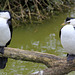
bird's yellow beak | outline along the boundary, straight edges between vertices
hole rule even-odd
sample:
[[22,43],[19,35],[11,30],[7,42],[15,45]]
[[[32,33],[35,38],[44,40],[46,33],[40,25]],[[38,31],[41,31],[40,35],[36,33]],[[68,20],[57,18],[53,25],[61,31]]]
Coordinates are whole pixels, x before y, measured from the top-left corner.
[[65,25],[65,23],[60,24],[63,25]]
[[60,25],[65,25],[69,23],[67,22],[65,22]]

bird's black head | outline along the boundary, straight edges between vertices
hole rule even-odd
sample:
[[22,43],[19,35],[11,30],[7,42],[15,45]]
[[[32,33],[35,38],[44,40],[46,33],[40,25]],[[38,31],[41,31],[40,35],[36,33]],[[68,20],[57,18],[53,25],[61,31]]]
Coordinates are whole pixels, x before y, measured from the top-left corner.
[[65,21],[70,21],[68,20],[75,19],[71,17],[67,17]]
[[73,25],[75,28],[75,18],[71,17],[67,17],[65,21],[62,25],[68,25],[66,24]]

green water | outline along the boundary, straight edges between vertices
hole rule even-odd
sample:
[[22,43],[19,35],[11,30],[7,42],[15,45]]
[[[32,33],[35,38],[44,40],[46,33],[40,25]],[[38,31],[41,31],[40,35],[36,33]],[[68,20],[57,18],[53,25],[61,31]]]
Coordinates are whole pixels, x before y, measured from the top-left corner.
[[[26,50],[34,51],[38,51],[40,52],[54,54],[58,56],[64,57],[66,56],[66,52],[65,51],[62,47],[60,42],[59,33],[61,26],[62,28],[61,24],[67,16],[75,16],[74,11],[70,12],[72,13],[62,13],[56,16],[54,16],[54,18],[49,19],[51,20],[46,20],[41,24],[37,25],[39,24],[35,24],[32,26],[33,25],[22,27],[14,28],[13,31],[13,35],[11,43],[9,46],[14,48],[18,48]],[[0,75],[27,75],[34,72],[45,69],[46,68],[48,68],[45,65],[31,62],[25,61],[16,60],[12,59],[9,59],[7,65],[5,69],[1,70],[0,71]],[[75,74],[74,72],[69,75]]]

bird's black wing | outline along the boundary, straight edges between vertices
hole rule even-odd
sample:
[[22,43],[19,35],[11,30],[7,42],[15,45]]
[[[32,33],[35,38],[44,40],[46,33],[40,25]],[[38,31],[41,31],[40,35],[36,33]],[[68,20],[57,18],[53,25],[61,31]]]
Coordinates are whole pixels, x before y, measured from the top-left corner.
[[61,39],[61,28],[59,32],[59,36]]
[[[13,31],[12,26],[12,22],[10,18],[7,22],[10,30],[11,36],[12,39],[12,33]],[[7,47],[8,44],[9,46],[11,39],[6,43],[5,47]]]
[[59,32],[59,36],[61,39],[61,29],[64,27],[62,27]]
[[11,39],[12,37],[12,33],[13,31],[12,26],[12,22],[10,18],[7,22],[8,23],[11,34]]

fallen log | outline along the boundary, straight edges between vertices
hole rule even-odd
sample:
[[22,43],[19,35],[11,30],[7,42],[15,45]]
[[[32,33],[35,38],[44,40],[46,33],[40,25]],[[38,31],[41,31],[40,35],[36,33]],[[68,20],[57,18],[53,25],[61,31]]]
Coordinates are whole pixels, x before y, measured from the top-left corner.
[[44,70],[36,72],[35,72],[29,75],[65,75],[71,72],[71,71],[75,71],[75,59],[74,61],[70,63],[69,61],[69,63],[65,60],[61,60],[56,63],[60,65],[58,65],[55,67],[56,66],[49,68],[48,68]]
[[[61,58],[57,56],[51,54],[38,52],[36,51],[31,51],[19,49],[13,48],[8,48],[6,47],[4,51],[3,57],[4,56],[5,57],[12,58],[18,60],[29,61],[38,63],[42,63],[46,65],[47,67],[51,67],[51,62],[55,61],[56,60],[60,60]],[[2,55],[2,54],[1,53],[1,55]]]
[[66,57],[64,58],[59,57],[51,54],[38,52],[36,51],[32,51],[24,50],[20,49],[12,48],[5,47],[4,54],[0,54],[0,57],[3,57],[1,56],[11,58],[17,60],[28,61],[37,63],[41,63],[45,64],[48,68],[42,71],[38,71],[37,73],[29,74],[32,75],[63,75],[75,70],[75,65],[74,67],[75,63],[75,60],[68,62],[66,61]]

